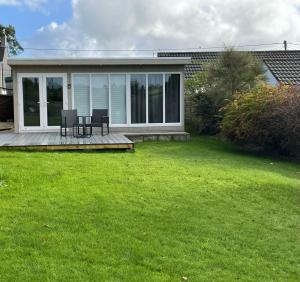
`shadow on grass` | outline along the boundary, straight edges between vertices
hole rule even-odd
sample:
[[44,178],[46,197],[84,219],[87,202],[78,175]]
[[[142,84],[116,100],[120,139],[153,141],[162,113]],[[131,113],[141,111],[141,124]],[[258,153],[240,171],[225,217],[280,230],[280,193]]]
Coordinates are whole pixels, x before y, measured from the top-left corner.
[[[160,145],[164,148],[163,144],[167,145],[168,149],[170,149],[169,146],[174,146],[178,145],[182,152],[184,154],[192,150],[195,153],[204,153],[203,149],[209,152],[213,153],[218,152],[222,154],[234,155],[238,156],[247,157],[264,160],[277,161],[291,163],[298,165],[300,165],[300,160],[287,156],[278,155],[269,153],[270,154],[260,151],[254,151],[249,148],[242,147],[225,141],[217,137],[213,136],[192,136],[190,141],[185,142],[179,141],[170,141],[166,142],[152,141],[147,141],[143,143],[150,143]],[[167,150],[162,150],[164,151],[159,153],[164,153],[171,156],[173,155],[173,151]],[[191,150],[186,150],[189,146]]]
[[36,149],[31,149],[20,147],[21,148],[16,148],[2,147],[1,149],[0,147],[0,152],[5,152],[26,153],[37,153],[54,154],[52,153],[59,154],[97,154],[102,153],[106,154],[111,153],[117,154],[124,153],[133,153],[134,151],[135,150],[121,149],[83,149],[73,150],[75,149],[69,150],[62,150],[58,149],[58,150]]

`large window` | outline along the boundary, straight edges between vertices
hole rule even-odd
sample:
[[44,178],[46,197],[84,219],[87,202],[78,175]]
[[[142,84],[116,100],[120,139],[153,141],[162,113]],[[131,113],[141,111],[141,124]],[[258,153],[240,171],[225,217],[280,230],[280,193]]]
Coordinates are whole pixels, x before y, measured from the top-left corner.
[[85,116],[90,115],[90,79],[89,74],[75,74],[73,78],[74,90],[74,108],[77,109],[78,115]]
[[168,123],[179,123],[180,121],[180,75],[178,74],[166,74],[165,77],[165,122]]
[[132,74],[131,77],[131,123],[135,124],[142,123],[146,123],[146,75],[142,74]]
[[[161,73],[157,74],[153,73],[143,74],[102,74],[73,74],[73,99],[74,109],[77,109],[79,115],[91,115],[93,109],[108,109],[111,124],[116,125],[122,125],[129,124],[142,126],[145,124],[149,125],[162,124],[179,124],[181,119],[180,114],[181,104],[180,106],[181,78],[180,74],[172,73]],[[35,122],[38,123],[38,117]]]
[[124,75],[111,75],[110,77],[111,89],[111,123],[114,124],[126,124],[126,76]]
[[92,101],[92,108],[95,109],[109,109],[109,86],[108,75],[96,74],[92,74],[91,77],[91,81]]
[[163,123],[163,75],[161,74],[149,74],[148,77],[148,122],[151,123]]

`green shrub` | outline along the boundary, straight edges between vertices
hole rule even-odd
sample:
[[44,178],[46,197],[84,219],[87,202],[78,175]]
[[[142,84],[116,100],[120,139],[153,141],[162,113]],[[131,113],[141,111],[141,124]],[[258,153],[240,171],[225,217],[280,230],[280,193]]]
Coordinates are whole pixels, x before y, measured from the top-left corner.
[[220,123],[223,117],[223,112],[220,110],[231,100],[233,95],[236,91],[240,91],[254,87],[258,83],[265,79],[264,74],[265,71],[261,62],[248,53],[235,51],[233,49],[229,49],[224,52],[214,61],[204,65],[202,71],[197,73],[191,78],[186,81],[186,121],[189,129],[195,132],[205,134],[217,134],[220,130]]
[[300,89],[293,86],[285,86],[273,87],[266,85],[260,85],[252,89],[235,94],[234,98],[224,109],[224,117],[221,124],[222,135],[229,140],[241,145],[243,145],[268,152],[277,153],[300,157]]

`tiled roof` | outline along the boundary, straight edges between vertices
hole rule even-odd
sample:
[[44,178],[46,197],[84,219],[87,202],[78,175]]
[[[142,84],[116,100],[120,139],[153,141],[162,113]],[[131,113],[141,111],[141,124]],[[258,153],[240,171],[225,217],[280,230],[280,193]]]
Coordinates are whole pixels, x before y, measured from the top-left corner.
[[[300,85],[300,50],[289,50],[287,51],[248,51],[252,54],[258,58],[262,59],[276,79],[280,82]],[[185,66],[185,74],[186,78],[190,78],[195,72],[203,70],[203,65],[209,62],[215,61],[222,52],[159,52],[158,57],[192,57],[192,63]]]

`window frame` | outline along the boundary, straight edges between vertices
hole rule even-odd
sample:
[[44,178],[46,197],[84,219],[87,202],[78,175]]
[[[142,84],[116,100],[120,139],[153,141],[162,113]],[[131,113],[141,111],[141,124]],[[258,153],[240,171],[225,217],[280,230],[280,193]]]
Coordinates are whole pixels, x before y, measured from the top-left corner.
[[[68,109],[69,101],[67,84],[68,82],[68,72],[56,72],[58,73],[52,72],[22,72],[17,74],[17,90],[16,97],[18,102],[17,106],[18,112],[18,125],[15,129],[19,132],[37,132],[41,131],[43,132],[56,131],[60,126],[49,126],[45,123],[47,123],[47,103],[46,82],[45,78],[52,77],[63,77],[63,109]],[[22,82],[23,78],[38,78],[39,80],[40,118],[40,126],[24,126],[24,110],[23,84]]]
[[[147,124],[153,125],[151,124],[158,125],[165,124],[165,77],[166,73],[158,73],[152,72],[154,73],[147,73],[146,78],[147,85],[146,83],[147,90],[146,92],[147,106],[146,104],[147,110],[147,120],[146,118]],[[162,104],[163,110],[163,122],[161,123],[149,123],[149,75],[162,75],[163,79],[162,81],[163,85],[163,106]],[[181,96],[181,93],[180,94]]]
[[[129,122],[128,117],[128,112],[127,114],[128,107],[127,103],[128,105],[127,81],[127,77],[126,73],[110,73],[108,74],[109,92],[109,112],[109,122],[111,127],[128,127],[129,124],[127,123]],[[114,75],[123,75],[125,78],[125,108],[126,112],[125,116],[126,118],[126,122],[122,124],[114,124],[112,123],[111,112],[111,76]]]
[[[109,95],[108,99],[109,103],[109,116],[111,116],[111,75],[124,75],[126,83],[126,123],[122,124],[112,124],[110,119],[110,127],[157,127],[161,126],[163,127],[182,126],[184,118],[184,85],[183,72],[175,71],[166,71],[162,72],[156,71],[151,72],[110,72],[109,73],[103,72],[71,72],[71,87],[72,107],[73,110],[74,106],[74,75],[88,75],[90,83],[90,89],[89,93],[90,97],[90,113],[92,113],[92,98],[91,75],[108,75],[109,91]],[[131,123],[131,75],[135,75],[140,74],[146,75],[146,123]],[[148,74],[163,74],[163,123],[149,123],[148,94]],[[179,112],[180,118],[179,122],[173,123],[166,123],[165,120],[166,111],[165,106],[165,76],[168,74],[179,74],[180,86]]]

